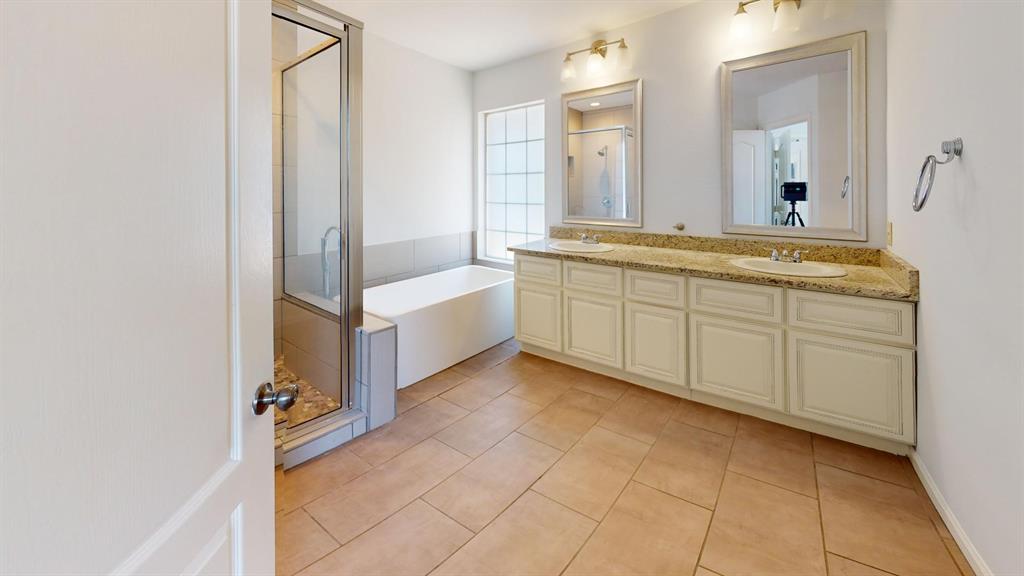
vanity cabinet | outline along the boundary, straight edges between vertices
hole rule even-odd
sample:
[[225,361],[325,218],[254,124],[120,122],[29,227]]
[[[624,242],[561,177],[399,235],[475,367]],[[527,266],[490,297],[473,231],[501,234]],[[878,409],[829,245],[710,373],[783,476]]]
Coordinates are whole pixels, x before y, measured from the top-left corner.
[[753,413],[812,430],[846,430],[902,444],[915,443],[915,324],[913,303],[628,269],[612,266],[516,254],[516,336],[530,352],[532,347],[549,351],[548,356],[677,395],[712,402],[711,395],[723,399],[720,404],[741,411],[748,405]]
[[691,314],[690,327],[691,388],[755,404],[780,411],[785,411],[783,336],[781,328],[701,314]]
[[685,355],[687,331],[685,311],[628,301],[625,304],[625,370],[640,375],[681,387],[686,385]]

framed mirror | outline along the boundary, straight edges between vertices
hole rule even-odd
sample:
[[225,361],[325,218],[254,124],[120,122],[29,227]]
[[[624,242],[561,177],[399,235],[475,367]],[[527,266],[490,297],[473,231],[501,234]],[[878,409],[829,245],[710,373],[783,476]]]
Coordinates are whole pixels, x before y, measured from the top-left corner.
[[858,33],[724,63],[721,68],[723,171],[723,232],[728,233],[867,241],[866,102],[865,32]]
[[563,222],[573,224],[642,227],[642,144],[641,80],[633,81],[562,95],[563,140]]

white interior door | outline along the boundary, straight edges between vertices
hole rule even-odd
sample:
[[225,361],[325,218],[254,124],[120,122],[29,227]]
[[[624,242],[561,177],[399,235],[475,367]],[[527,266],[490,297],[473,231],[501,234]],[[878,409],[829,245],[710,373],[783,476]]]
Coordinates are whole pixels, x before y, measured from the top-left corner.
[[272,415],[253,416],[250,406],[257,385],[272,378],[270,6],[265,0],[123,2],[3,0],[0,4],[0,375],[5,408],[0,427],[0,574],[156,574],[271,573],[274,569]]
[[766,175],[768,152],[766,132],[762,130],[733,130],[733,221],[740,224],[771,224],[767,217],[770,212],[768,199],[770,195],[766,183]]

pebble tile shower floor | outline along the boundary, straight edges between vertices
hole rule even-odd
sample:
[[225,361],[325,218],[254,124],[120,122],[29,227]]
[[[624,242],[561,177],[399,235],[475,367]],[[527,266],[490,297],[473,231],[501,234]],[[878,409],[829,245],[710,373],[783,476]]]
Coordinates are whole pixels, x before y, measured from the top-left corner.
[[723,576],[759,574],[904,575],[973,575],[970,568],[927,496],[908,459],[663,394],[523,353],[510,340],[399,392],[399,417],[393,422],[327,454],[277,476],[277,574],[282,575],[489,575],[493,574],[568,575],[625,574]]

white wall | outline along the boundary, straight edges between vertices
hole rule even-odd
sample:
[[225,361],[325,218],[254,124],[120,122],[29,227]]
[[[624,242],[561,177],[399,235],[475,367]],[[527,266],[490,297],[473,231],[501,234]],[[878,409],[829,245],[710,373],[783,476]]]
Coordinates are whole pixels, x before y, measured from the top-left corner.
[[685,222],[687,234],[711,236],[721,235],[721,176],[719,64],[724,61],[863,30],[868,32],[868,177],[869,245],[884,246],[886,213],[885,190],[885,11],[883,2],[863,2],[846,10],[847,14],[825,19],[825,2],[806,2],[799,12],[803,25],[796,33],[771,33],[771,7],[754,5],[748,9],[753,19],[754,36],[743,43],[730,38],[729,25],[736,3],[709,1],[694,4],[600,35],[610,41],[624,35],[634,55],[634,69],[615,73],[601,80],[588,80],[582,76],[565,84],[558,79],[565,50],[586,47],[587,39],[504,65],[478,72],[474,77],[474,106],[479,111],[540,99],[546,101],[547,175],[547,224],[561,223],[561,94],[638,77],[643,79],[644,133],[644,231],[670,233],[675,222]]
[[471,73],[396,44],[368,32],[364,36],[364,245],[371,245],[464,232],[472,229],[472,144],[473,126]]
[[[888,167],[889,213],[894,225],[894,250],[920,269],[922,285],[918,324],[918,455],[974,547],[994,574],[1024,574],[1024,336],[1024,239],[1022,235],[1024,180],[1021,140],[1024,125],[1024,2],[895,1],[888,7]],[[957,136],[964,138],[964,156],[950,165],[939,166],[931,199],[920,213],[911,211],[911,197],[925,155],[939,153],[939,142]]]

